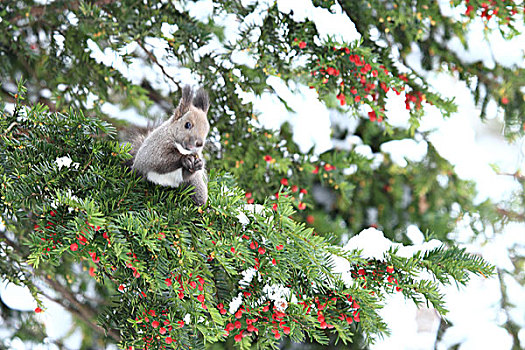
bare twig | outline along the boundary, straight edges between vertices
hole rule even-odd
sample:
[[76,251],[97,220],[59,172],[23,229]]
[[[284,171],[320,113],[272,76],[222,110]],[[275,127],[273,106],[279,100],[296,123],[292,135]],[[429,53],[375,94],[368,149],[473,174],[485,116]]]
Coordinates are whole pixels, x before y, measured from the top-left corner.
[[[52,279],[47,276],[42,276],[45,280],[54,290],[58,292],[70,303],[75,307],[66,307],[70,311],[79,316],[83,320],[89,324],[91,328],[102,334],[107,334],[116,341],[120,341],[120,335],[116,331],[111,329],[107,329],[107,330],[96,324],[93,320],[96,319],[96,313],[92,309],[78,301],[73,293],[57,281]],[[64,306],[62,301],[58,303]]]
[[167,73],[164,67],[158,61],[154,54],[146,48],[144,44],[141,40],[137,40],[137,42],[141,48],[145,51],[148,56],[161,70],[164,76],[165,76],[173,82],[177,87],[180,91],[180,86],[178,82],[171,76]]
[[512,211],[501,208],[496,208],[497,213],[512,220],[518,221],[522,222],[525,221],[525,214]]
[[[87,324],[91,328],[98,333],[102,335],[107,335],[117,342],[121,340],[120,336],[117,331],[110,329],[105,329],[100,326],[94,321],[96,318],[96,313],[90,307],[79,302],[74,293],[63,285],[47,276],[42,271],[34,270],[32,271],[41,278],[54,290],[60,294],[63,298],[55,298],[48,295],[40,288],[34,284],[36,288],[38,288],[40,294],[64,307],[68,311],[77,316]],[[17,254],[23,258],[24,254],[20,250],[20,246],[15,242],[9,239],[4,232],[0,232],[0,237],[4,239],[6,244],[13,248]]]

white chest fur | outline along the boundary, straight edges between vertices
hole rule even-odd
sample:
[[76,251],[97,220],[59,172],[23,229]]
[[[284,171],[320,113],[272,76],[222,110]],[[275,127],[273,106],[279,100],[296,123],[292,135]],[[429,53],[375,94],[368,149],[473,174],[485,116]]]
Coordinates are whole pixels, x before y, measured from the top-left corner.
[[178,187],[183,181],[182,172],[182,167],[176,170],[168,173],[162,174],[157,173],[153,171],[148,172],[147,177],[148,180],[154,183],[164,186],[174,187]]

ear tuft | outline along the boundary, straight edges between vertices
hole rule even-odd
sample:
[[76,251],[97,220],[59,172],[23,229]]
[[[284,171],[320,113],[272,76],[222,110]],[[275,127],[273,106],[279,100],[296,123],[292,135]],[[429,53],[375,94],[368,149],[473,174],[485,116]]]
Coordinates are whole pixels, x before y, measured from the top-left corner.
[[187,85],[182,88],[182,94],[181,99],[175,111],[173,116],[174,120],[176,120],[182,117],[189,109],[191,105],[192,98],[193,92],[192,88],[188,85]]
[[209,97],[207,93],[203,88],[199,88],[197,91],[193,100],[193,105],[198,108],[202,110],[206,113],[207,113],[210,105]]

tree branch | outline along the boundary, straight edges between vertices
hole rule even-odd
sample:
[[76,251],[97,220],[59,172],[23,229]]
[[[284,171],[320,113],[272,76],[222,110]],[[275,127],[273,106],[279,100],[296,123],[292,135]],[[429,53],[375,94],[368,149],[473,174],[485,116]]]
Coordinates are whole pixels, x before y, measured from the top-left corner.
[[[33,270],[33,272],[43,279],[50,287],[61,295],[63,299],[51,297],[35,284],[31,284],[38,288],[40,294],[64,307],[68,311],[78,316],[82,320],[91,328],[98,333],[105,336],[107,335],[114,339],[117,342],[121,340],[119,333],[112,329],[104,329],[93,321],[96,319],[96,313],[90,308],[77,300],[73,292],[68,289],[57,281],[52,279],[44,274],[43,272],[37,270]],[[5,241],[16,253],[22,257],[23,255],[18,244],[7,237],[4,232],[0,232],[0,237],[4,239]],[[67,305],[66,300],[72,305]]]
[[157,59],[152,52],[147,49],[146,48],[141,40],[137,40],[137,42],[141,48],[145,51],[148,56],[161,70],[164,76],[165,76],[173,82],[177,87],[180,91],[180,86],[178,82],[171,76],[167,73],[164,67],[159,63]]
[[[81,1],[65,1],[62,6],[45,5],[35,6],[30,9],[27,13],[28,13],[30,17],[39,18],[45,16],[46,12],[50,12],[54,13],[61,12],[65,10],[77,10],[80,6]],[[92,3],[93,6],[101,6],[113,3],[116,0],[99,0]],[[13,23],[21,19],[27,17],[23,15],[18,15],[9,20]]]

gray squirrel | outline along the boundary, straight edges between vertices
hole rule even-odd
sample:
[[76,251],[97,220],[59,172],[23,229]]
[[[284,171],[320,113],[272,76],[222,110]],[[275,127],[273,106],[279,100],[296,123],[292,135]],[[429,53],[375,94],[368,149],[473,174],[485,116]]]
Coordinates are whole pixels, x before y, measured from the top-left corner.
[[186,86],[182,90],[182,97],[172,116],[158,127],[150,128],[146,132],[136,136],[132,142],[132,169],[150,181],[163,186],[176,187],[182,184],[195,186],[191,197],[196,206],[201,206],[206,203],[208,195],[205,163],[202,153],[210,127],[206,115],[210,105],[208,95],[205,90],[201,88],[193,95],[192,87]]

